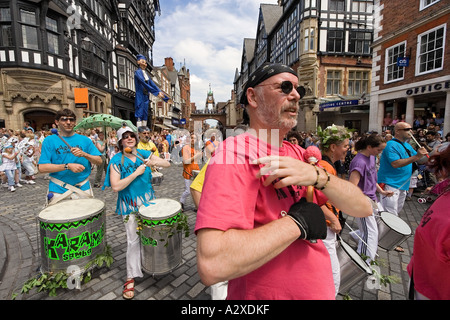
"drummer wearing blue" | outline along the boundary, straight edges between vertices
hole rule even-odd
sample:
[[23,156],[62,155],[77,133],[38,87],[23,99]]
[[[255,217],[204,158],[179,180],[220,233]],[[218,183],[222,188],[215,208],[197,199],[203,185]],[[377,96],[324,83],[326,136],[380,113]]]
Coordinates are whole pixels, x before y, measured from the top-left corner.
[[147,204],[150,200],[154,199],[154,191],[151,183],[151,166],[166,167],[170,166],[169,162],[156,156],[149,150],[136,149],[138,141],[138,135],[128,127],[123,127],[117,131],[118,145],[120,152],[115,155],[109,163],[103,188],[108,187],[112,187],[113,191],[118,192],[118,197],[116,207],[116,213],[122,216],[125,222],[127,238],[127,252],[126,256],[127,270],[127,279],[124,287],[123,298],[131,300],[134,296],[134,278],[143,276],[142,270],[140,240],[136,232],[138,226],[135,215],[141,205]]
[[55,123],[59,130],[56,134],[52,134],[44,139],[38,166],[40,173],[50,173],[49,191],[48,196],[49,204],[53,204],[64,199],[89,198],[94,196],[89,182],[89,176],[91,172],[91,164],[99,165],[102,163],[101,154],[89,138],[85,136],[75,133],[73,129],[76,123],[76,115],[71,109],[64,109],[57,112],[55,118]]

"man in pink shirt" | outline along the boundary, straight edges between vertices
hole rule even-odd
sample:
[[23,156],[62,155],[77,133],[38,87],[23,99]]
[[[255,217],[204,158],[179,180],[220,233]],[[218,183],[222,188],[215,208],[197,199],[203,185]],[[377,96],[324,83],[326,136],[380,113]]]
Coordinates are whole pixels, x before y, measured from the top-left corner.
[[[359,217],[371,215],[372,211],[370,204],[359,189],[347,181],[328,175],[325,171],[304,162],[304,149],[282,139],[297,123],[298,102],[303,92],[298,86],[298,77],[292,69],[284,65],[266,63],[251,74],[240,103],[245,104],[250,120],[250,129],[247,133],[224,140],[209,163],[198,211],[195,231],[197,235],[197,265],[202,282],[206,285],[228,280],[228,299],[334,299],[335,293],[329,255],[321,240],[326,234],[326,223],[319,206],[325,203],[327,198],[346,213]],[[308,185],[313,185],[324,192],[315,191],[314,203],[308,203],[304,200]],[[352,198],[351,203],[344,200]]]

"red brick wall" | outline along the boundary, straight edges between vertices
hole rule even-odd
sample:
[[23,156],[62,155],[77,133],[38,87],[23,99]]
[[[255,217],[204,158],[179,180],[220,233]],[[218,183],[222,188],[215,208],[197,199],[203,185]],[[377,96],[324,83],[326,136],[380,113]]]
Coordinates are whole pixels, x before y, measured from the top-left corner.
[[[450,13],[439,18],[422,25],[414,29],[412,29],[382,44],[382,49],[378,53],[381,57],[379,64],[381,68],[379,72],[380,79],[377,84],[381,90],[394,86],[403,85],[435,78],[450,74]],[[443,70],[424,75],[416,76],[417,39],[419,34],[446,23],[446,36],[445,40],[446,46],[444,54],[444,66]],[[428,16],[444,7],[448,6],[448,0],[442,0],[434,5],[427,8],[419,12],[419,0],[409,1],[407,6],[404,1],[394,0],[388,1],[381,1],[385,8],[380,12],[383,16],[382,24],[383,28],[379,35],[389,35],[396,31],[418,20]],[[410,62],[409,66],[405,68],[404,80],[399,81],[388,84],[384,84],[385,53],[386,49],[405,40],[407,41],[406,51],[406,55],[410,57]]]

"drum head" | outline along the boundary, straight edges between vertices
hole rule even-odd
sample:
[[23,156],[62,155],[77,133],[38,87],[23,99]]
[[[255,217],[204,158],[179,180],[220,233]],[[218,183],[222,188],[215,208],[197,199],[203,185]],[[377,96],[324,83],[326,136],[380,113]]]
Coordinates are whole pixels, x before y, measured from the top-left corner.
[[371,268],[353,248],[342,240],[338,240],[342,248],[357,265],[362,269],[368,273],[371,274],[372,272]]
[[143,218],[151,220],[162,220],[171,217],[175,215],[181,211],[181,203],[175,200],[164,198],[160,199],[154,199],[149,202],[148,206],[142,205],[139,209],[139,213]]
[[408,235],[411,234],[411,229],[407,223],[397,216],[388,212],[382,212],[381,211],[380,216],[383,222],[392,229],[397,232],[404,235]]
[[100,212],[104,209],[105,205],[103,201],[96,199],[77,199],[75,200],[71,200],[63,201],[53,205],[49,206],[40,212],[38,216],[40,221],[55,223],[64,223],[74,221],[78,221]]

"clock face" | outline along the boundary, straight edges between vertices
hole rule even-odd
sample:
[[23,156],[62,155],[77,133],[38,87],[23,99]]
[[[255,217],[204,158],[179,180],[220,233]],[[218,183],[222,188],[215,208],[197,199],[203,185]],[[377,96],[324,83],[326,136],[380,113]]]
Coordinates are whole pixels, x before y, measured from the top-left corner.
[[212,96],[209,96],[208,100],[211,101],[212,101]]

